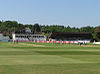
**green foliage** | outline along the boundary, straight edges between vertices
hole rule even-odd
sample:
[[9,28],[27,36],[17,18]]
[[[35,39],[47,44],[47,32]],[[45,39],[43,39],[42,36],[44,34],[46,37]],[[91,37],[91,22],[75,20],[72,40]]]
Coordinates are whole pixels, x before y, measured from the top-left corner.
[[25,25],[17,22],[15,21],[0,21],[0,32],[11,37],[12,32],[19,31],[20,30],[24,30],[26,28],[30,28],[32,31],[37,32],[42,32],[46,34],[47,32],[47,34],[53,32],[88,32],[92,34],[95,34],[97,36],[95,38],[99,39],[100,37],[100,32],[99,34],[100,30],[100,27],[94,28],[96,27],[89,27],[91,26],[83,27],[79,28],[73,27],[68,26],[66,27],[62,25],[45,25],[33,24],[35,25],[27,24]]
[[9,33],[22,29],[24,27],[23,24],[19,24],[15,21],[4,21],[6,22],[2,22],[0,25],[0,32],[5,32],[5,33],[9,32]]
[[39,24],[34,24],[34,32],[41,32],[41,30]]
[[28,28],[32,30],[33,31],[34,30],[34,26],[30,24],[23,25],[25,26],[23,27]]
[[48,33],[49,32],[85,32],[94,33],[94,29],[96,28],[88,26],[86,27],[78,28],[67,26],[67,27],[60,25],[49,25],[51,26],[45,25],[43,25],[41,26],[42,32]]
[[100,26],[98,27],[96,27],[96,29],[94,31],[95,34],[98,39],[100,40]]
[[94,29],[96,28],[88,26],[86,27],[84,27],[80,28],[80,32],[85,32],[94,33]]
[[5,22],[1,22],[0,25],[0,32],[4,34],[5,35],[10,36],[11,39],[12,33],[12,32],[24,29],[24,25],[19,23],[15,21],[3,21]]
[[47,41],[48,39],[48,34],[43,32],[41,33],[47,37]]
[[41,28],[42,32],[48,33],[55,32],[64,32],[65,27],[61,25],[49,25],[51,26],[46,25],[42,25]]

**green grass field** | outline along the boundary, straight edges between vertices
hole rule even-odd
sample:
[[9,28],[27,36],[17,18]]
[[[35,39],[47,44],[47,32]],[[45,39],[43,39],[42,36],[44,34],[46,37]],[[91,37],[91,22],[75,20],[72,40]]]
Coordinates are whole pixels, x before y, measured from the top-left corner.
[[74,44],[63,44],[65,45],[56,44],[34,43],[18,43],[12,44],[14,43],[8,43],[0,42],[0,74],[100,74],[100,45],[94,45],[90,44],[86,46],[82,45],[83,46],[79,46]]

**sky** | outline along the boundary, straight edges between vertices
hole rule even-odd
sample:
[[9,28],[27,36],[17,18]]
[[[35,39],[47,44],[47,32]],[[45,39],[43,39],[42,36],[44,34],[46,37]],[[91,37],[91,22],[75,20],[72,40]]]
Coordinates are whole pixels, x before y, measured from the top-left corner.
[[4,21],[8,20],[13,21],[18,21],[19,23],[28,24],[33,24],[38,23],[42,25],[61,25],[68,26],[68,25],[72,27],[76,27],[93,26],[99,26],[100,24],[100,0],[0,0],[0,20],[4,20]]

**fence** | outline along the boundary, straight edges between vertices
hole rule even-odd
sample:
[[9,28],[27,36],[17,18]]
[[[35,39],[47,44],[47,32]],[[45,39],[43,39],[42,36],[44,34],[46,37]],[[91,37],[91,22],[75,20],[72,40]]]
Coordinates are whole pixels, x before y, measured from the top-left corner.
[[63,44],[67,43],[71,44],[69,43],[79,43],[76,41],[29,41],[19,40],[15,40],[12,42],[29,42],[42,43],[63,43]]

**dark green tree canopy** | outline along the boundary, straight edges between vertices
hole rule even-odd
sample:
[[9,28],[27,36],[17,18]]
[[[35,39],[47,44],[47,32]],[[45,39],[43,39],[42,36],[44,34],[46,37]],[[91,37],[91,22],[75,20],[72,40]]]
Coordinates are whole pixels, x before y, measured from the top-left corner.
[[94,30],[95,35],[100,39],[100,26],[99,27],[95,27],[97,28]]
[[35,23],[37,24],[34,24],[34,32],[36,33],[37,32],[41,32],[41,30],[39,24]]

